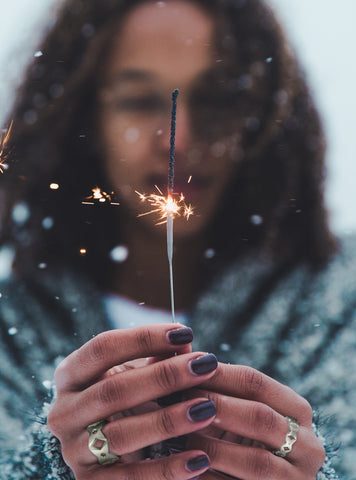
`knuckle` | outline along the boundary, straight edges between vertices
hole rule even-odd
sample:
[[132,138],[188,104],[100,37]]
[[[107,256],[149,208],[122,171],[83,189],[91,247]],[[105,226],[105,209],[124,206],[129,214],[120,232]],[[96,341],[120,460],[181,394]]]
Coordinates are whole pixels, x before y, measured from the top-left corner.
[[219,446],[218,441],[214,440],[211,439],[205,446],[204,444],[204,450],[210,459],[211,463],[219,461],[218,460],[219,450]]
[[127,452],[125,446],[127,446],[128,442],[127,432],[123,430],[121,426],[120,427],[120,422],[116,422],[112,427],[106,428],[104,432],[108,442],[110,451],[115,451],[116,454],[121,455]]
[[119,386],[116,378],[109,378],[105,381],[101,382],[100,388],[97,388],[96,396],[96,400],[99,406],[99,407],[104,406],[109,406],[115,403],[116,405],[120,404],[123,398],[122,390]]
[[309,456],[310,462],[309,460],[311,470],[318,470],[323,464],[326,458],[326,453],[325,449],[320,440],[316,437],[314,433],[313,432],[313,436],[311,444],[308,450]]
[[61,361],[59,364],[56,368],[54,372],[54,381],[56,385],[58,385],[61,378],[62,378],[66,371],[65,362]]
[[276,417],[274,412],[269,406],[260,403],[256,403],[251,410],[251,417],[250,419],[252,423],[255,434],[264,434],[268,436],[275,430],[276,426]]
[[318,442],[318,446],[315,449],[315,456],[317,460],[317,463],[318,469],[322,466],[326,459],[326,453],[325,449],[321,443],[322,442]]
[[112,343],[111,337],[107,332],[98,334],[98,335],[90,341],[90,347],[89,354],[93,362],[97,363],[101,363],[108,355],[108,351],[110,351]]
[[159,432],[164,434],[170,436],[174,434],[176,429],[175,424],[175,423],[172,416],[165,409],[160,412],[160,414],[158,418],[158,425],[157,425]]
[[155,372],[156,379],[155,377],[156,382],[164,391],[169,390],[173,391],[178,386],[179,382],[179,372],[176,366],[169,362],[162,362],[157,364]]
[[254,451],[251,455],[250,462],[251,472],[253,472],[255,478],[260,478],[266,480],[275,478],[274,473],[274,465],[273,461],[272,454],[266,450],[260,449],[254,449]]
[[61,416],[56,414],[57,410],[54,403],[54,405],[52,408],[49,412],[47,418],[47,424],[48,428],[53,434],[57,436],[60,432],[60,424],[61,424],[60,420]]
[[161,470],[161,478],[164,480],[176,480],[177,476],[177,474],[171,463],[172,462],[166,461],[162,463]]
[[258,398],[263,390],[265,384],[264,379],[262,373],[250,367],[245,367],[242,371],[242,380],[244,385],[245,395],[249,398]]
[[301,397],[300,398],[300,410],[303,414],[303,416],[306,420],[307,423],[311,423],[313,418],[313,411],[312,407],[308,401],[305,398]]
[[117,477],[117,480],[143,480],[144,478],[140,471],[137,468],[129,466],[127,469],[121,472],[120,471],[120,476]]
[[225,408],[225,406],[226,398],[220,395],[217,395],[213,393],[211,395],[210,391],[207,396],[207,399],[211,400],[214,403],[216,412],[217,414],[218,415],[224,412],[227,407],[227,403]]
[[140,350],[142,350],[145,355],[147,355],[153,352],[153,340],[151,332],[149,328],[145,328],[143,329],[139,329],[136,333],[136,341]]

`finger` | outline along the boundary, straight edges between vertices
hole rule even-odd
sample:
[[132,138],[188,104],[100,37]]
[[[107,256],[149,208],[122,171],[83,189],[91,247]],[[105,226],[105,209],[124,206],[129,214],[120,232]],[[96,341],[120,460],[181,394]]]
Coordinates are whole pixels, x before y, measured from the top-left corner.
[[[286,441],[286,437],[289,432],[289,424],[286,418],[267,405],[262,403],[235,398],[213,392],[205,392],[205,396],[214,402],[216,409],[216,417],[212,425],[215,425],[221,429],[235,434],[245,439],[263,444],[268,449],[272,451],[278,451]],[[303,465],[309,463],[320,467],[324,461],[325,453],[322,445],[315,435],[311,427],[307,427],[301,426],[297,434],[297,440],[288,456],[288,460],[296,464]],[[204,391],[197,389],[195,393],[204,396]],[[226,435],[223,440],[227,440]]]
[[195,352],[174,357],[153,365],[131,370],[106,378],[83,391],[73,395],[72,402],[69,402],[67,407],[63,407],[61,414],[69,418],[74,410],[76,414],[76,424],[80,429],[84,429],[87,425],[108,417],[120,411],[129,409],[168,394],[194,386],[214,374],[217,364],[217,358],[211,354],[206,355]]
[[310,427],[312,423],[312,409],[309,403],[290,388],[282,384],[262,373],[250,367],[225,364],[219,363],[216,374],[206,382],[201,385],[202,389],[210,390],[227,395],[256,401],[267,405],[284,416],[290,416],[296,418],[299,424]]
[[194,448],[194,445],[199,445],[202,450],[206,452],[210,459],[212,469],[222,473],[246,480],[299,480],[302,478],[315,478],[317,470],[308,472],[307,476],[295,466],[284,459],[276,456],[267,450],[239,445],[224,441],[202,436],[195,433],[190,436],[188,448]]
[[198,450],[186,452],[159,459],[148,461],[147,460],[136,463],[132,463],[124,464],[116,463],[110,466],[98,466],[89,470],[82,467],[76,468],[74,472],[76,480],[86,480],[90,477],[93,480],[115,480],[126,479],[145,480],[149,479],[160,480],[188,480],[203,473],[209,468],[210,464],[209,459],[204,451]]
[[237,478],[230,475],[227,475],[220,472],[215,471],[215,470],[210,469],[201,475],[199,477],[199,480],[232,480],[230,479],[239,480]]
[[[108,423],[103,427],[102,431],[107,439],[110,452],[120,456],[137,451],[150,445],[158,443],[167,439],[187,434],[204,428],[212,422],[215,416],[215,407],[213,402],[202,399],[186,402],[153,412],[146,414],[122,418],[119,420]],[[85,456],[80,460],[85,465],[91,465],[95,460],[95,456],[88,450],[88,432],[83,432],[80,439],[80,444],[79,451],[84,452]]]
[[[186,350],[186,345],[190,343],[193,337],[191,329],[178,324],[173,326],[169,324],[157,324],[153,325],[121,330],[111,330],[98,335],[71,354],[58,365],[55,374],[55,379],[57,391],[66,390],[80,390],[97,381],[106,371],[115,366],[137,358],[142,358],[155,355],[167,354]],[[178,342],[184,342],[181,346]]]
[[207,397],[212,400],[216,406],[216,417],[214,423],[221,429],[249,439],[257,440],[271,449],[277,450],[284,442],[285,437],[288,432],[288,423],[285,417],[275,411],[267,405],[257,402],[239,399],[211,392]]

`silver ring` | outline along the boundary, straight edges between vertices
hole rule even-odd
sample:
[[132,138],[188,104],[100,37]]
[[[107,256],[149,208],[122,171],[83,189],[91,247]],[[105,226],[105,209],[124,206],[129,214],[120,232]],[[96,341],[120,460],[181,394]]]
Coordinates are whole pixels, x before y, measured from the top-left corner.
[[286,455],[292,451],[292,448],[297,439],[297,433],[299,430],[299,425],[296,419],[292,417],[288,416],[284,418],[286,418],[288,422],[289,430],[287,434],[286,435],[284,444],[283,444],[279,450],[271,452],[275,455],[279,457],[286,457]]
[[104,434],[103,435],[102,428],[108,423],[105,419],[91,424],[87,428],[89,435],[89,441],[88,445],[89,449],[96,457],[100,465],[104,465],[111,464],[119,460],[121,457],[111,453],[110,454],[108,441]]

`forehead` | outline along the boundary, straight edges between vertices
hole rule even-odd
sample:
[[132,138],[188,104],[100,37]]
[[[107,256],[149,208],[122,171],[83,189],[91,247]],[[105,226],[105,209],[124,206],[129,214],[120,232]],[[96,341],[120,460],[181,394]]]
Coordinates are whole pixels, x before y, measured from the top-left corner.
[[184,1],[168,1],[166,2],[146,2],[136,7],[130,11],[120,25],[117,35],[114,36],[108,59],[105,77],[111,77],[126,70],[130,71],[135,70],[145,71],[152,76],[161,77],[162,82],[175,83],[174,87],[181,87],[195,77],[212,66],[213,60],[213,50],[214,22],[210,15],[198,5]]

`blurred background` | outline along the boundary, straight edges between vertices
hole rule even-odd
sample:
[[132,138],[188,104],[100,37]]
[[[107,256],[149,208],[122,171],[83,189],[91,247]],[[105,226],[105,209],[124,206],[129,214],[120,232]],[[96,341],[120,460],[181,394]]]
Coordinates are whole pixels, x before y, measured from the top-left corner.
[[[328,141],[328,167],[327,198],[333,230],[341,234],[356,231],[356,132],[354,132],[356,108],[356,65],[354,52],[356,44],[356,30],[353,25],[356,14],[356,0],[270,0],[269,0],[283,24],[293,45],[297,51],[323,118]],[[42,35],[55,19],[56,10],[64,0],[0,0],[0,125],[3,125],[16,94],[16,86],[21,83],[21,77],[25,67],[33,55],[38,55],[37,47]]]

